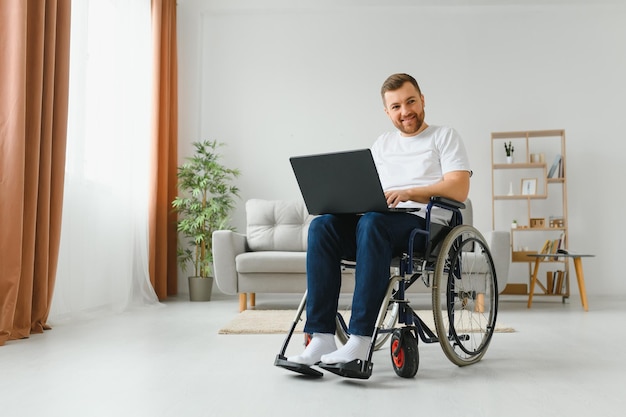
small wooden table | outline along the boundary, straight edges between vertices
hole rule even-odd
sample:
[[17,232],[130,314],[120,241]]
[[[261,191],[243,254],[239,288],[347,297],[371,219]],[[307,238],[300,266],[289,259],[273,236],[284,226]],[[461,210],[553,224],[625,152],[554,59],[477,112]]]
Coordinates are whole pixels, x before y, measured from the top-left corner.
[[588,254],[566,253],[557,253],[553,254],[527,254],[527,256],[535,258],[535,263],[530,285],[528,304],[528,308],[532,307],[532,302],[535,285],[536,285],[539,266],[544,259],[549,258],[572,258],[574,264],[582,305],[585,311],[588,311],[588,307],[587,300],[582,262],[582,257],[594,257],[595,255]]

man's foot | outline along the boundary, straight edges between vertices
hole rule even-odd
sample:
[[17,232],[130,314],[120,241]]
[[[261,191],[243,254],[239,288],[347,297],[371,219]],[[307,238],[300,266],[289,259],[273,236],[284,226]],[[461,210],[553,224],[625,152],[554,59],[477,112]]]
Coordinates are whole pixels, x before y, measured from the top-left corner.
[[321,362],[325,364],[330,364],[347,363],[357,359],[365,360],[366,359],[371,341],[371,336],[365,336],[351,335],[346,344],[337,350],[335,351],[321,356]]
[[322,355],[335,351],[337,349],[334,334],[316,333],[312,336],[311,340],[303,352],[299,355],[295,356],[291,356],[287,358],[288,361],[302,364],[310,366],[320,362]]

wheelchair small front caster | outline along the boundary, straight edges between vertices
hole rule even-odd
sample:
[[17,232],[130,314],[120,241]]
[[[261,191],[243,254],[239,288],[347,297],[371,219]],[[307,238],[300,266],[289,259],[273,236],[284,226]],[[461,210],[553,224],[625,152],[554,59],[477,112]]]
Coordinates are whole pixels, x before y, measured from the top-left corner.
[[411,328],[405,327],[394,331],[391,340],[390,350],[391,354],[391,358],[394,370],[398,376],[405,378],[413,378],[417,372],[419,364],[419,355],[417,341]]

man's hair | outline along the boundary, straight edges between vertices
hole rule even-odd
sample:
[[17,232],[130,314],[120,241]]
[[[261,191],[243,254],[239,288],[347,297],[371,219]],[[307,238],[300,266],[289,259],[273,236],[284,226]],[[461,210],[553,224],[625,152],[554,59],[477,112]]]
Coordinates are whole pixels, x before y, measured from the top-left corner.
[[384,95],[388,91],[394,91],[399,89],[407,82],[411,83],[416,89],[421,96],[422,92],[415,78],[410,75],[402,73],[398,73],[390,76],[386,79],[381,88],[381,95],[384,104],[386,104]]

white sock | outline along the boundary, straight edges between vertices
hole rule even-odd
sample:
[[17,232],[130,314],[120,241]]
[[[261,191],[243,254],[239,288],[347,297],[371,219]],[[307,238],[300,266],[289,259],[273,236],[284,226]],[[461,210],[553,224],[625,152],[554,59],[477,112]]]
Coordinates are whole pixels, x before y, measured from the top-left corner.
[[347,363],[357,359],[365,360],[366,359],[370,344],[372,339],[371,336],[365,336],[351,335],[346,344],[337,350],[331,353],[323,355],[321,358],[321,362],[328,364]]
[[303,352],[299,355],[295,356],[291,356],[287,358],[288,361],[308,365],[313,365],[320,362],[322,355],[335,351],[337,349],[334,334],[318,333],[314,333],[311,340]]

